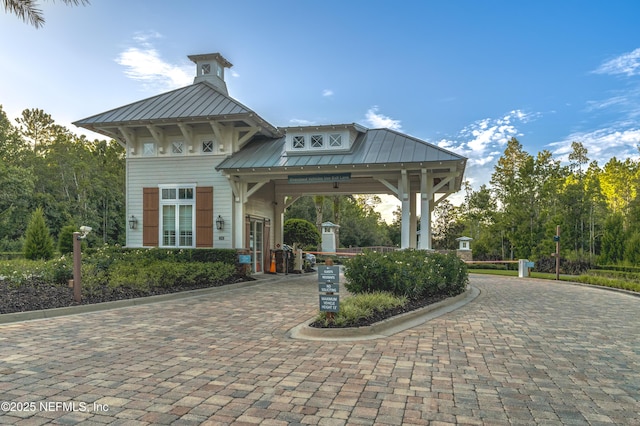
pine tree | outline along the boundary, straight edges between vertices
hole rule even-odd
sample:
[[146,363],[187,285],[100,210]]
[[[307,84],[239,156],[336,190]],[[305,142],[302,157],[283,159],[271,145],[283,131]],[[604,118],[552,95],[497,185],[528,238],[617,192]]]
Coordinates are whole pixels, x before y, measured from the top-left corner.
[[42,208],[37,208],[32,214],[26,232],[26,237],[23,249],[25,258],[32,260],[42,259],[47,260],[53,258],[54,248],[54,241],[45,222],[44,213]]

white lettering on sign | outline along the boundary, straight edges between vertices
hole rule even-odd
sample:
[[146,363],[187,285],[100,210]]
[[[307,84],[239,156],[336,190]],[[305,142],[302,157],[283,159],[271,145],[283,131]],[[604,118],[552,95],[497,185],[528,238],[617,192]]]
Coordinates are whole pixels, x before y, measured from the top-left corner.
[[320,311],[331,312],[338,312],[339,308],[339,296],[329,295],[319,295],[320,307]]
[[326,282],[339,283],[339,266],[325,266],[318,268],[318,280],[321,282]]

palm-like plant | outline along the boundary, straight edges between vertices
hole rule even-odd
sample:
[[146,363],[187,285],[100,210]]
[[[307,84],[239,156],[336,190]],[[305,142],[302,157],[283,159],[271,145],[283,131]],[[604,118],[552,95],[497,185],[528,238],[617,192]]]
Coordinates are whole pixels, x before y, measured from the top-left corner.
[[[39,9],[37,1],[33,0],[3,0],[4,8],[7,13],[11,13],[17,16],[24,21],[29,23],[39,29],[45,22],[41,9]],[[89,4],[89,0],[60,0],[65,4],[74,6],[81,5],[85,5]]]

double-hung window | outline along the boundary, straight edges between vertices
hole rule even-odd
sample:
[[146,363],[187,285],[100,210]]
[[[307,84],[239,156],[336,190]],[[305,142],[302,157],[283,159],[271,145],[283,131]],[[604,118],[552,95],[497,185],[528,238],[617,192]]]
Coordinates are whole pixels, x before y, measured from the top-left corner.
[[160,199],[161,209],[161,245],[165,247],[194,247],[195,203],[195,186],[162,186],[160,189],[161,195]]

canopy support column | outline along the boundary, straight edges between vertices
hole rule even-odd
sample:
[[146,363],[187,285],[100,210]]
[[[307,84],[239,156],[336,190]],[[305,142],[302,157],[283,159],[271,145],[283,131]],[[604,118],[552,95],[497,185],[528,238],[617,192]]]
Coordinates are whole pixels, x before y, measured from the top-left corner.
[[401,208],[402,212],[401,225],[401,249],[405,249],[410,247],[410,243],[411,237],[410,233],[411,211],[410,186],[406,170],[402,170],[398,185],[399,193],[398,195],[401,197]]
[[420,191],[421,199],[421,212],[420,227],[421,229],[419,247],[421,249],[431,250],[431,201],[433,197],[433,189],[429,182],[427,171],[427,169],[421,169],[421,187]]

